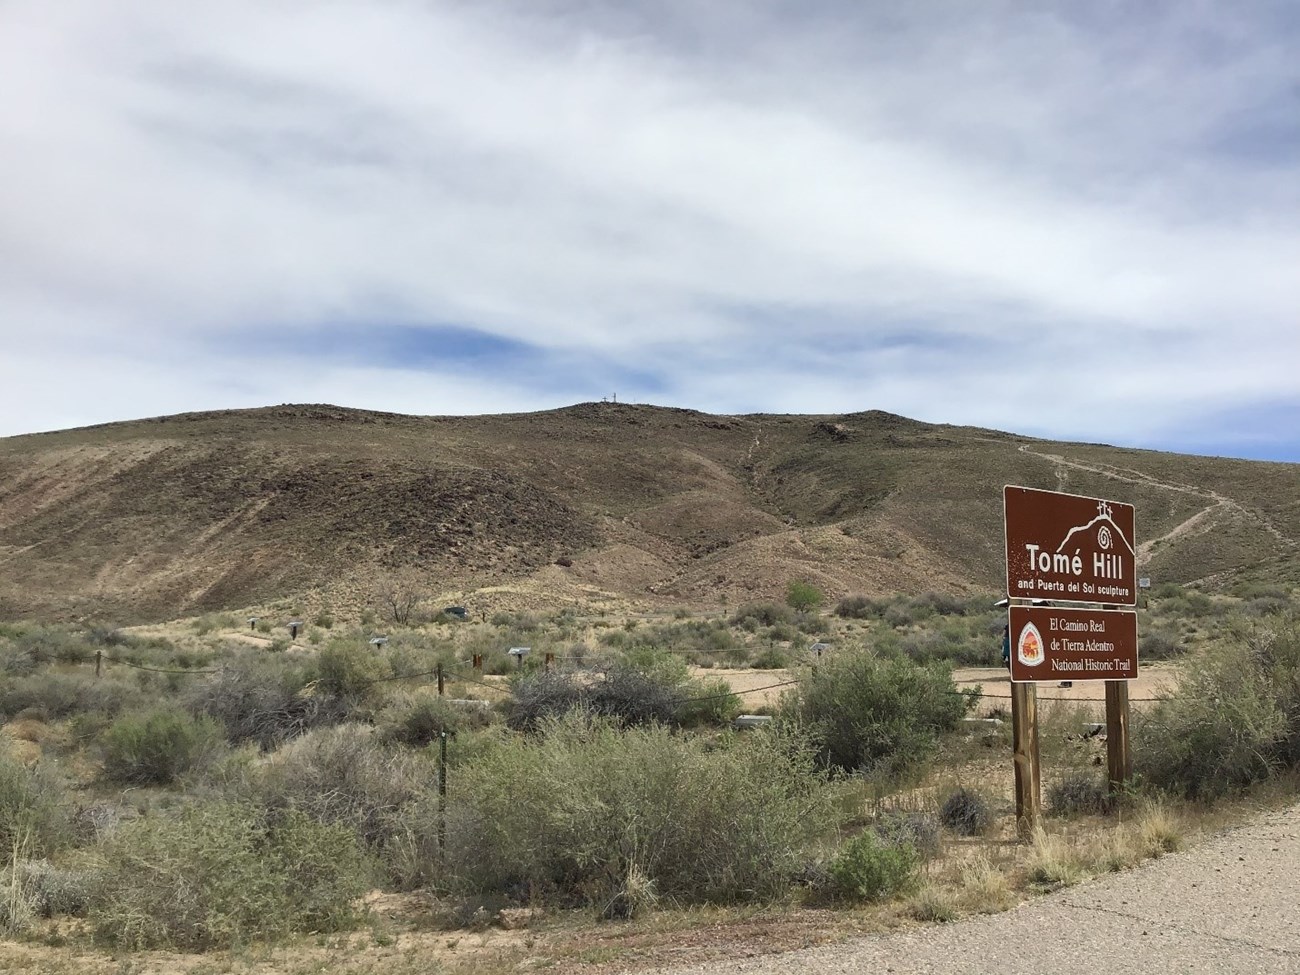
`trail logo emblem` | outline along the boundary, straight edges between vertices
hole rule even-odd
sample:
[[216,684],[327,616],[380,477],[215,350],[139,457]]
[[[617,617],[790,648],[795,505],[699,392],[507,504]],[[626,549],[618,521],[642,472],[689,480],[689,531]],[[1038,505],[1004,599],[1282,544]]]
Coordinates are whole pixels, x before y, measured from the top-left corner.
[[1042,663],[1045,659],[1043,638],[1037,627],[1031,621],[1022,628],[1017,639],[1017,658],[1020,663],[1026,666],[1033,667]]

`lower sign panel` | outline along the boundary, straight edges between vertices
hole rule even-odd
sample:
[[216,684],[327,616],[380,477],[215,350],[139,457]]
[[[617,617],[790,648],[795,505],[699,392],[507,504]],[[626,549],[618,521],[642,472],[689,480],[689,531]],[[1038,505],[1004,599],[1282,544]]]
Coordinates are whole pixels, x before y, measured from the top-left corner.
[[1123,611],[1011,606],[1009,610],[1010,665],[1012,682],[1075,680],[1130,680],[1138,675],[1138,643],[1136,613]]

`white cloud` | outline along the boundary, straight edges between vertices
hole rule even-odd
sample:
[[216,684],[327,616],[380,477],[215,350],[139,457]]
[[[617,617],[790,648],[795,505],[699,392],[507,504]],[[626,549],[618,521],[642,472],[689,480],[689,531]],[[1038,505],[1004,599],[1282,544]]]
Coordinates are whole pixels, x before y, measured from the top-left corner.
[[[96,420],[203,407],[249,405],[275,383],[231,387],[220,340],[258,327],[299,330],[308,357],[314,328],[336,324],[452,324],[534,344],[558,357],[594,351],[625,370],[656,370],[667,393],[713,408],[850,410],[881,406],[934,419],[1116,440],[1138,422],[1157,439],[1194,411],[1297,397],[1300,289],[1300,127],[1285,127],[1300,72],[1288,54],[1298,29],[1283,7],[1237,7],[1230,23],[1211,5],[1114,6],[1094,16],[1073,3],[1027,15],[1020,6],[810,4],[796,14],[744,3],[657,5],[235,2],[216,6],[28,0],[0,8],[0,329],[26,375],[71,367],[92,376],[109,361],[140,378],[111,397],[19,382],[0,395],[9,433],[58,425],[69,410]],[[360,342],[357,363],[394,381],[357,385],[333,366],[321,369],[310,398],[393,409],[413,380],[393,363],[367,362]],[[496,387],[486,371],[469,384],[485,410],[553,405],[558,389],[582,395],[581,382],[553,376],[531,389]],[[905,354],[879,346],[903,331],[917,339]],[[990,371],[1015,355],[1015,376],[990,382]],[[1077,402],[1042,392],[1069,379]],[[165,379],[153,363],[165,360],[187,380]],[[946,342],[992,354],[944,354]]]

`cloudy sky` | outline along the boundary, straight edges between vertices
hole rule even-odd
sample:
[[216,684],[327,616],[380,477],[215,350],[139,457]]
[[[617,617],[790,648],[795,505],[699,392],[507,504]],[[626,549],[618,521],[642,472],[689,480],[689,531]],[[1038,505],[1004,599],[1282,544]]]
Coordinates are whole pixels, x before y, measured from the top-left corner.
[[1300,462],[1300,9],[1292,2],[1113,2],[649,0],[302,0],[0,0],[0,435],[200,409],[317,401],[430,415],[537,410],[605,397],[722,412],[836,413],[870,409],[1059,438]]

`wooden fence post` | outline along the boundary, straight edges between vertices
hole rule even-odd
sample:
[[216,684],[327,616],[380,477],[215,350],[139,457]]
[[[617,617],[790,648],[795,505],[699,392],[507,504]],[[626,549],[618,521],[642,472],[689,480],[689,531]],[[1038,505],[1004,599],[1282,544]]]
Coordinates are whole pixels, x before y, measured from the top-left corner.
[[439,798],[438,803],[438,846],[440,859],[444,858],[446,838],[446,805],[447,783],[447,732],[443,730],[440,734],[440,757],[439,762],[438,785]]
[[1036,683],[1031,682],[1012,682],[1011,689],[1013,736],[1013,751],[1017,828],[1022,837],[1028,838],[1038,826],[1041,807],[1041,785],[1037,717]]
[[1107,680],[1105,686],[1109,794],[1113,796],[1123,792],[1132,776],[1132,757],[1129,734],[1129,689],[1127,680]]

